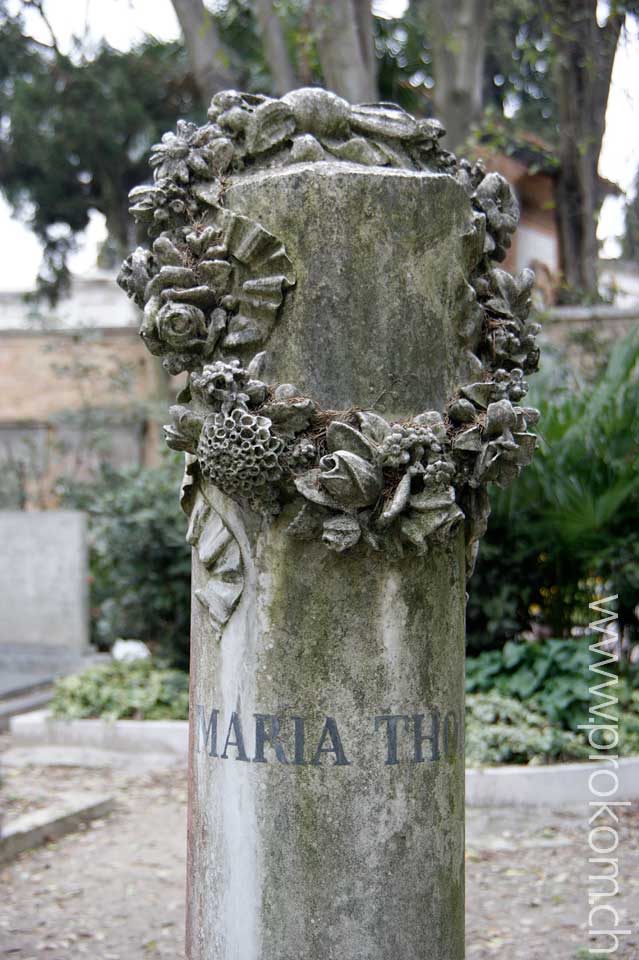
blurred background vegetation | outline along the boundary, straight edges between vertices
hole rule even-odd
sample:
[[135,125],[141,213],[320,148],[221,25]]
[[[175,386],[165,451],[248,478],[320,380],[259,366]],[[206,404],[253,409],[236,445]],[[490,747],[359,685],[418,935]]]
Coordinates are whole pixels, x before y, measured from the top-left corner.
[[[639,0],[614,0],[602,5],[593,0],[417,0],[371,4],[369,0],[221,0],[171,0],[182,34],[182,41],[163,43],[149,37],[125,53],[84,36],[75,37],[70,49],[62,49],[47,15],[47,0],[0,0],[0,177],[3,193],[16,212],[25,216],[45,247],[39,288],[54,298],[68,283],[67,257],[93,209],[105,215],[109,234],[103,257],[116,261],[131,247],[132,231],[126,200],[128,190],[146,178],[149,147],[181,116],[202,122],[211,95],[225,86],[277,95],[297,86],[322,83],[353,102],[392,100],[419,114],[437,116],[448,129],[447,145],[455,150],[471,137],[508,152],[515,150],[522,134],[530,141],[536,137],[540,163],[555,165],[558,179],[557,219],[562,241],[562,268],[567,298],[598,296],[596,222],[605,187],[597,173],[615,53],[625,23],[639,13]],[[39,16],[46,40],[34,39],[26,24]],[[630,215],[628,245],[636,244],[636,211]]]
[[[372,6],[368,0],[171,0],[183,35],[170,43],[147,37],[126,53],[80,35],[63,50],[48,19],[44,0],[0,0],[0,187],[15,214],[27,221],[44,246],[37,294],[56,302],[70,287],[68,260],[95,209],[105,216],[108,235],[100,254],[102,265],[113,268],[137,241],[127,210],[127,191],[147,179],[149,147],[182,116],[202,123],[210,96],[224,86],[277,95],[299,85],[324,84],[352,101],[394,100],[420,116],[438,116],[448,129],[447,145],[477,154],[494,148],[507,155],[533,143],[538,164],[556,176],[555,211],[561,251],[561,297],[572,304],[598,301],[596,224],[605,186],[597,174],[615,50],[625,25],[639,15],[639,0],[425,0]],[[587,605],[594,597],[618,593],[624,735],[630,748],[639,750],[637,645],[639,588],[639,341],[635,331],[603,353],[596,338],[579,344],[580,355],[591,350],[591,364],[577,364],[569,352],[547,350],[527,402],[541,409],[540,446],[534,463],[508,491],[492,490],[493,513],[469,592],[468,621],[469,755],[477,762],[533,762],[584,756],[576,727],[587,717],[588,650],[579,633],[591,618]],[[182,463],[167,453],[156,466],[115,469],[105,459],[89,482],[59,477],[59,503],[87,510],[91,522],[92,639],[103,650],[120,636],[145,640],[160,660],[159,676],[151,666],[123,667],[64,686],[55,709],[68,715],[182,716],[186,708],[184,689],[171,670],[188,668],[189,552],[184,542],[186,522],[175,505]],[[639,263],[639,201],[637,189],[627,200],[623,258]],[[37,38],[28,31],[35,15],[42,26]],[[493,732],[489,741],[478,734],[488,724]],[[140,700],[140,684],[153,692]]]

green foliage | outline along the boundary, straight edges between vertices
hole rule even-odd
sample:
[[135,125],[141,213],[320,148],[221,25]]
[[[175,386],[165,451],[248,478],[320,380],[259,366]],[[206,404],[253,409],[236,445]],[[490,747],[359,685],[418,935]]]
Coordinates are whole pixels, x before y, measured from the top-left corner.
[[551,722],[569,730],[576,730],[579,723],[587,722],[591,676],[589,669],[590,655],[585,639],[552,639],[541,643],[524,643],[507,642],[502,650],[486,651],[475,658],[469,658],[467,665],[467,690],[472,693],[494,691],[502,696],[514,698],[521,702],[532,702]]
[[119,637],[142,640],[177,667],[188,668],[190,601],[190,549],[185,542],[186,519],[179,510],[176,492],[179,488],[182,469],[181,457],[168,457],[159,468],[130,468],[118,471],[106,470],[96,484],[67,486],[63,492],[63,504],[88,510],[90,521],[90,557],[93,640],[102,648],[108,648]]
[[[593,641],[586,636],[568,639],[552,639],[539,643],[507,643],[502,650],[490,650],[467,660],[466,687],[469,694],[488,694],[517,701],[520,706],[540,715],[556,730],[577,735],[582,745],[586,743],[583,732],[579,733],[579,725],[588,721],[590,707],[604,701],[590,692],[590,688],[608,679],[591,671],[590,666],[606,658],[590,653],[589,646]],[[603,689],[619,702],[604,711],[619,720],[620,738],[620,753],[626,754],[639,752],[639,667],[626,665],[615,670],[613,665],[608,670],[618,680],[614,685]]]
[[548,363],[535,382],[528,401],[541,410],[540,445],[533,462],[507,491],[492,491],[493,511],[475,574],[471,581],[468,617],[469,648],[472,653],[486,647],[497,647],[530,627],[532,614],[556,636],[568,636],[572,626],[589,622],[588,605],[603,581],[605,591],[619,594],[620,627],[636,629],[637,621],[633,611],[639,591],[639,554],[636,543],[636,519],[639,514],[639,340],[635,331],[614,346],[605,369],[594,383],[583,382]]
[[188,718],[188,695],[189,681],[187,672],[159,667],[150,660],[138,660],[131,662],[120,662],[114,661],[89,668],[82,673],[65,678],[57,682],[51,709],[56,718],[70,719],[101,718],[110,720],[127,719],[150,720],[184,720]]
[[[19,4],[0,0],[0,169],[3,192],[13,207],[32,227],[45,248],[39,288],[53,299],[68,285],[67,259],[78,233],[86,227],[91,208],[106,215],[111,256],[117,258],[132,244],[125,200],[130,188],[148,178],[147,156],[150,146],[181,117],[203,120],[204,105],[199,100],[183,43],[159,43],[150,38],[130,51],[122,53],[102,44],[91,50],[78,39],[69,55],[28,35]],[[557,99],[554,76],[556,30],[549,1],[496,0],[491,6],[484,71],[484,98],[487,126],[495,129],[507,116],[518,130],[534,131],[553,144],[557,138]],[[373,17],[380,97],[393,100],[422,115],[431,114],[431,95],[437,72],[437,51],[431,41],[429,4],[414,2],[397,18]],[[252,0],[221,0],[211,8],[230,68],[238,87],[255,92],[272,93],[272,76]],[[302,85],[323,83],[307,0],[280,0],[275,5],[291,60]]]
[[109,233],[121,250],[130,246],[130,222],[127,211],[127,194],[132,187],[148,178],[147,154],[150,146],[175,123],[176,117],[198,114],[194,87],[188,78],[185,54],[180,44],[161,44],[149,39],[125,54],[103,44],[88,57],[79,49],[69,56],[28,38],[22,16],[9,14],[5,0],[0,0],[0,166],[3,192],[16,213],[24,218],[45,246],[40,279],[42,289],[54,299],[68,281],[67,256],[74,245],[74,237],[87,226],[90,209],[96,209],[106,216]]
[[498,117],[510,116],[518,129],[537,134],[553,145],[557,140],[557,98],[553,68],[554,52],[551,21],[544,3],[533,0],[493,0],[491,26],[488,31],[484,78],[484,100],[486,108]]
[[503,764],[534,764],[587,759],[588,749],[578,736],[555,727],[543,714],[525,706],[517,700],[493,692],[468,695],[466,702],[466,760],[468,765]]
[[[553,55],[551,21],[541,5],[533,0],[495,0],[491,5],[491,20],[487,35],[483,84],[483,93],[486,115],[481,126],[481,133],[508,117],[513,129],[536,133],[552,144],[557,141],[557,102],[552,67]],[[430,8],[428,3],[412,3],[400,18],[375,20],[376,46],[379,59],[379,84],[381,97],[400,103],[409,110],[427,114],[431,113],[431,92],[436,83],[437,65],[437,52],[430,39]]]

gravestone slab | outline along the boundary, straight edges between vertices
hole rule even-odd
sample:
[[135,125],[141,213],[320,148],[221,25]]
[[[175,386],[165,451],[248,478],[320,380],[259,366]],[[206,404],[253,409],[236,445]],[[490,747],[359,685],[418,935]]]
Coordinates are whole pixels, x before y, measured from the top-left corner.
[[0,559],[0,695],[41,684],[79,662],[88,648],[88,559],[86,515],[81,511],[0,511],[0,541],[3,545]]

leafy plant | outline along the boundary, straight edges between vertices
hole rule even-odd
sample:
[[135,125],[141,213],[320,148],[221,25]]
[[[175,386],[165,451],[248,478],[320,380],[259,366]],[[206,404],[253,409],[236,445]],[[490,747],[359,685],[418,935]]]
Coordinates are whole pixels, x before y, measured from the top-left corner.
[[466,701],[466,760],[469,765],[499,764],[503,763],[522,764],[535,764],[582,759],[587,759],[589,749],[582,739],[574,734],[553,726],[546,716],[525,706],[517,700],[494,692],[469,695]]
[[51,711],[55,717],[67,719],[100,718],[112,720],[123,719],[159,720],[164,719],[184,720],[188,718],[188,674],[182,671],[163,668],[156,665],[150,660],[139,660],[131,662],[114,661],[89,668],[82,673],[65,678],[57,682]]
[[487,651],[475,658],[469,658],[467,665],[467,688],[468,692],[493,691],[521,702],[532,702],[550,721],[567,729],[576,729],[578,724],[586,721],[588,715],[590,674],[590,655],[587,643],[574,640],[551,639],[542,643],[523,643],[507,642],[502,651]]
[[188,668],[190,607],[190,549],[185,541],[186,519],[178,508],[177,497],[183,464],[179,456],[167,455],[162,465],[156,468],[131,468],[115,471],[106,469],[96,484],[65,486],[62,503],[88,510],[90,525],[90,559],[92,620],[93,638],[99,647],[108,649],[118,637],[142,640],[174,666]]
[[[488,646],[498,647],[530,626],[532,608],[554,636],[568,636],[574,624],[589,622],[587,603],[593,598],[594,581],[610,583],[619,594],[620,627],[637,629],[637,620],[633,612],[639,590],[639,555],[636,548],[636,518],[639,512],[639,339],[635,330],[614,346],[605,369],[593,384],[549,363],[535,381],[528,400],[541,411],[539,448],[533,462],[508,491],[492,491],[493,512],[476,571],[470,586],[469,621],[469,649],[473,652]],[[621,557],[630,562],[621,569]]]
[[[507,643],[502,650],[490,650],[467,660],[466,689],[472,696],[480,693],[514,700],[524,709],[540,715],[557,730],[574,733],[582,744],[587,743],[579,725],[587,722],[590,705],[602,701],[593,697],[590,687],[606,679],[589,670],[593,655],[589,651],[589,642],[584,638],[552,639],[539,643]],[[606,711],[619,718],[620,752],[626,754],[639,752],[639,667],[625,665],[615,674],[618,683],[607,689],[612,697],[618,698],[618,705]]]

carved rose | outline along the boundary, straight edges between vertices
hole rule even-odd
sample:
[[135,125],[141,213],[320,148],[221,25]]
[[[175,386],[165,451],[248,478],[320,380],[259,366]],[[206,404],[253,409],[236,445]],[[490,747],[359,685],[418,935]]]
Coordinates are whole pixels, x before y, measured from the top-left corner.
[[359,456],[344,450],[325,455],[320,461],[319,483],[339,503],[348,509],[365,507],[374,504],[382,492],[383,480],[381,467],[376,466]]
[[205,316],[202,310],[190,304],[174,302],[168,302],[159,312],[157,318],[157,328],[160,339],[171,346],[177,348],[186,349],[194,347],[207,336],[207,330]]

